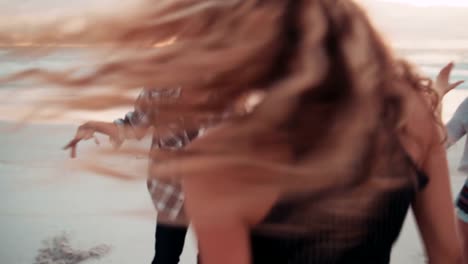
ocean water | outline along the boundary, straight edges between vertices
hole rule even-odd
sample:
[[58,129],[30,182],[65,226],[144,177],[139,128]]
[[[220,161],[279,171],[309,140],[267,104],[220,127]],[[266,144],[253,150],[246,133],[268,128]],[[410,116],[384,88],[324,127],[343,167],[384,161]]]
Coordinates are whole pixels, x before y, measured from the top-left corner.
[[[37,68],[50,70],[53,71],[57,71],[66,70],[72,68],[77,68],[83,70],[89,70],[92,64],[91,51],[84,48],[62,48],[53,52],[45,53],[45,51],[41,51],[41,53],[32,51],[28,51],[24,48],[18,48],[0,49],[0,76],[6,76],[10,74],[25,70]],[[22,84],[17,83],[0,86],[1,88],[15,87]]]
[[[65,70],[72,67],[76,67],[83,71],[88,71],[92,69],[92,58],[90,50],[85,48],[63,48],[44,56],[39,56],[31,54],[13,53],[20,51],[25,48],[5,49],[0,49],[0,76],[4,76],[19,71],[34,68],[40,68],[52,70]],[[424,47],[403,47],[396,50],[398,54],[408,59],[419,67],[422,72],[432,78],[434,78],[440,69],[449,62],[455,62],[456,66],[452,73],[452,81],[461,80],[468,80],[468,44],[465,48],[459,45],[454,46],[449,43],[445,44],[443,42],[438,46],[433,45]],[[468,83],[465,83],[457,89],[468,89]],[[16,85],[0,86],[1,87],[13,87]]]
[[[451,78],[452,81],[464,80],[468,81],[468,44],[465,49],[463,48],[445,48],[442,46],[439,48],[406,48],[397,50],[399,54],[418,66],[422,72],[432,78],[434,78],[443,66],[452,61],[455,62],[455,67],[452,73]],[[464,83],[458,89],[468,89],[468,83]]]

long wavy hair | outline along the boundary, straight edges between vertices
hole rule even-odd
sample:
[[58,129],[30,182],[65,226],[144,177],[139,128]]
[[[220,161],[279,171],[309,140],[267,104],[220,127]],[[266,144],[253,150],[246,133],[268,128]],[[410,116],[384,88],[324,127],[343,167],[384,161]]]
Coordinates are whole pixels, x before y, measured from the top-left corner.
[[[154,153],[167,161],[151,168],[158,177],[200,177],[221,170],[234,170],[238,180],[258,184],[273,184],[279,186],[285,193],[306,192],[320,195],[364,183],[388,187],[398,183],[374,181],[371,168],[386,156],[376,146],[382,126],[388,131],[401,131],[407,113],[402,105],[407,90],[412,89],[431,94],[434,104],[437,100],[430,81],[418,75],[409,64],[394,55],[370,23],[365,13],[353,0],[161,0],[144,2],[142,8],[124,16],[94,19],[71,31],[55,23],[41,28],[30,36],[30,41],[44,43],[55,41],[84,42],[109,48],[116,55],[95,66],[91,72],[80,74],[73,72],[50,72],[40,69],[33,69],[10,76],[3,81],[31,78],[76,90],[78,96],[54,102],[70,109],[106,108],[130,104],[134,101],[124,91],[141,87],[183,87],[182,97],[176,102],[155,105],[162,120],[170,120],[161,117],[188,116],[194,120],[208,119],[231,109],[250,93],[261,91],[264,95],[262,100],[252,111],[231,115],[223,121],[223,133],[201,139],[200,143],[176,153]],[[111,86],[100,91],[100,96],[80,95],[83,87]],[[347,215],[362,211],[353,208],[341,212]],[[0,36],[4,41],[12,40],[11,35],[6,32]],[[352,173],[358,166],[360,173]],[[169,41],[171,45],[159,45]]]

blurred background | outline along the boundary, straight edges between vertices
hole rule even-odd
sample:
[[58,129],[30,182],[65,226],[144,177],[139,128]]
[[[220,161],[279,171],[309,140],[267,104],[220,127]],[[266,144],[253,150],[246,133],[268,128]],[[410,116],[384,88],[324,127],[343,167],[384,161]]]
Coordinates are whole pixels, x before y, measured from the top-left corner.
[[[68,165],[74,163],[61,148],[73,136],[77,125],[84,120],[97,119],[110,121],[120,117],[131,109],[116,109],[103,112],[73,112],[59,118],[36,118],[22,130],[12,130],[13,123],[34,110],[32,103],[49,96],[50,90],[32,89],[19,89],[18,83],[0,87],[0,263],[11,264],[34,264],[42,240],[67,232],[72,239],[72,246],[85,249],[103,243],[112,246],[111,254],[101,259],[92,260],[88,263],[149,263],[153,253],[155,214],[143,179],[128,182],[104,177],[91,173],[71,169]],[[453,61],[457,64],[452,76],[453,80],[468,80],[468,0],[357,0],[366,7],[372,19],[398,53],[416,63],[423,72],[432,77],[448,62]],[[57,16],[95,13],[110,14],[121,12],[143,0],[82,0],[78,1],[60,0],[0,0],[0,25],[19,18],[34,21],[52,20]],[[90,59],[88,54],[90,47],[67,45],[55,52],[41,58],[32,56],[10,57],[7,53],[35,44],[19,40],[17,43],[0,43],[0,76],[36,66],[58,70],[78,65],[86,69]],[[411,213],[392,257],[392,264],[405,264],[424,263],[424,256]],[[459,103],[468,96],[468,84],[464,84],[445,97],[443,113],[444,120],[448,120]],[[449,158],[453,189],[457,193],[465,178],[456,169],[463,147],[461,142],[449,151]],[[181,263],[186,264],[195,263],[196,247],[194,237],[190,235]],[[142,161],[135,156],[135,160],[108,160],[109,165],[125,163],[125,167],[140,166]],[[96,146],[91,142],[79,147],[81,157]],[[27,36],[28,27],[17,34]],[[148,145],[148,141],[142,141],[142,146]]]

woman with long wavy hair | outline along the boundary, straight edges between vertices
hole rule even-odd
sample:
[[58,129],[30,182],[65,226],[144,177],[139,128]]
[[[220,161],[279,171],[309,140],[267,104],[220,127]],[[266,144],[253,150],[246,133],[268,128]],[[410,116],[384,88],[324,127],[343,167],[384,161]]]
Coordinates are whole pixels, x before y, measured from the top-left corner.
[[[70,108],[109,107],[132,102],[121,90],[144,86],[183,86],[182,98],[174,103],[157,102],[157,118],[161,123],[176,115],[183,115],[195,125],[223,120],[183,150],[169,153],[161,151],[153,152],[154,158],[166,161],[151,164],[151,176],[182,180],[186,203],[186,209],[197,235],[203,264],[278,263],[389,263],[391,248],[400,231],[409,207],[413,209],[430,263],[460,263],[461,250],[457,236],[450,192],[447,164],[439,119],[434,113],[438,99],[430,80],[420,77],[409,64],[394,55],[370,23],[363,10],[352,0],[170,0],[145,2],[143,10],[126,17],[98,19],[73,30],[52,24],[31,35],[31,40],[42,42],[61,40],[111,44],[120,55],[85,74],[70,72],[57,73],[40,70],[21,72],[7,79],[34,78],[73,89],[94,85],[114,85],[102,91],[101,97],[78,96],[58,102]],[[228,111],[243,98],[256,91],[263,93],[263,99],[249,112]],[[170,45],[154,49],[155,44],[170,39],[176,40]],[[6,31],[0,37],[6,41],[12,37]]]

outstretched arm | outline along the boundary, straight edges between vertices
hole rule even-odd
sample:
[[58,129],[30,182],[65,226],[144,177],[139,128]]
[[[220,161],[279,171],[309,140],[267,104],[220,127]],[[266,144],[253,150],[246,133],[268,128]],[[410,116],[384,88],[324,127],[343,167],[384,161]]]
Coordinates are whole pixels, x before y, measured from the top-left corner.
[[108,135],[112,142],[116,142],[119,141],[118,137],[119,135],[117,126],[115,124],[108,122],[91,121],[85,123],[78,128],[74,138],[64,147],[65,150],[70,149],[71,151],[71,157],[74,158],[76,157],[76,151],[77,145],[80,141],[95,138],[96,144],[100,143],[94,135],[97,131],[97,133]]
[[118,119],[113,122],[103,122],[93,121],[87,122],[79,127],[74,137],[63,149],[70,149],[72,158],[76,157],[76,150],[77,146],[80,141],[95,138],[97,143],[98,142],[94,135],[96,132],[107,135],[115,146],[119,146],[126,138],[134,138],[141,139],[146,133],[150,126],[150,118],[149,118],[151,107],[150,103],[151,95],[149,91],[143,90],[140,94],[135,103],[135,109],[132,111],[127,113],[124,118]]

